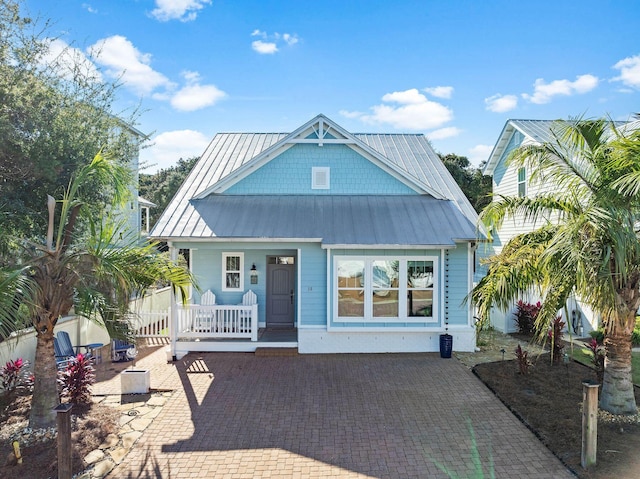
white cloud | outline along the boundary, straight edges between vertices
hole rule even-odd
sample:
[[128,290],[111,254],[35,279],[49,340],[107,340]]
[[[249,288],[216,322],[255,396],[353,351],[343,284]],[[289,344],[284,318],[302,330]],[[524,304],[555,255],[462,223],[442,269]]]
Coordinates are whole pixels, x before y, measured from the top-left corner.
[[57,70],[62,77],[68,79],[72,79],[77,71],[85,78],[95,81],[101,81],[103,77],[93,62],[80,50],[69,45],[61,39],[46,39],[48,48],[46,53],[41,59],[41,63],[52,67]]
[[340,110],[339,113],[342,116],[346,118],[353,119],[361,117],[364,113],[357,111]]
[[204,6],[211,4],[211,0],[155,0],[156,8],[151,11],[151,15],[159,21],[164,22],[171,20],[178,20],[182,22],[186,22],[195,20],[197,16],[197,12],[204,8]]
[[577,77],[573,82],[565,79],[552,81],[551,83],[547,83],[541,78],[536,80],[534,84],[534,95],[523,94],[522,97],[528,101],[537,104],[544,104],[549,103],[554,96],[570,96],[576,94],[584,94],[596,88],[599,82],[598,78],[590,74],[586,74]]
[[176,92],[171,98],[170,103],[176,110],[185,111],[194,111],[214,104],[226,96],[225,92],[219,89],[214,85],[200,85],[200,75],[196,72],[187,71],[182,74],[188,84]]
[[635,55],[637,56],[628,57],[621,60],[616,63],[613,68],[620,70],[620,75],[612,80],[616,81],[620,81],[625,85],[633,88],[640,89],[640,55]]
[[84,8],[90,13],[96,14],[97,12],[98,14],[98,10],[87,3],[83,3],[82,6]]
[[457,136],[463,131],[456,127],[446,127],[439,129],[435,130],[427,134],[428,140],[440,140]]
[[151,147],[143,149],[140,153],[140,161],[143,166],[148,166],[148,168],[144,168],[142,172],[148,174],[152,174],[161,169],[165,169],[176,164],[180,158],[185,159],[200,155],[204,152],[210,140],[209,138],[199,131],[189,130],[178,130],[164,132],[156,136]]
[[454,89],[454,88],[450,86],[439,86],[435,87],[429,87],[422,89],[427,93],[437,98],[447,99],[451,99]]
[[429,100],[415,88],[410,90],[389,93],[384,95],[381,100],[386,103],[371,107],[373,114],[363,114],[358,117],[366,123],[388,124],[398,129],[419,130],[438,128],[453,119],[453,113],[449,108],[439,103]]
[[472,165],[478,167],[483,162],[488,160],[490,154],[494,147],[490,145],[479,144],[467,150],[469,153],[468,158]]
[[282,35],[283,40],[289,45],[293,45],[299,42],[297,35],[292,35],[288,33],[286,33]]
[[151,55],[140,52],[126,37],[115,35],[98,41],[88,49],[95,61],[106,68],[106,72],[110,77],[121,80],[124,85],[139,94],[147,95],[157,88],[172,88],[173,84],[162,74],[156,71],[150,66],[151,60]]
[[487,110],[498,113],[501,113],[513,110],[517,107],[518,99],[516,95],[505,95],[497,94],[484,99]]
[[299,42],[299,37],[295,34],[285,33],[281,34],[277,32],[270,35],[265,31],[255,29],[251,34],[252,37],[259,37],[263,40],[254,40],[251,45],[253,50],[260,54],[273,54],[280,51],[279,46],[285,45],[292,46]]
[[253,41],[251,45],[253,50],[261,54],[272,54],[277,53],[278,49],[275,43],[271,42],[264,42],[260,40],[255,40],[257,41]]

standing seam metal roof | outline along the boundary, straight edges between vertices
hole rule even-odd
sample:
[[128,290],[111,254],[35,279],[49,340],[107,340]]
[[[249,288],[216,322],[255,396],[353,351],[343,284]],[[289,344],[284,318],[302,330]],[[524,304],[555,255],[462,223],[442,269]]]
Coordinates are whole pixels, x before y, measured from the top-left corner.
[[[196,237],[208,236],[210,229],[190,200],[214,185],[270,147],[287,137],[288,133],[219,133],[214,137],[197,163],[153,229],[150,236],[161,238]],[[438,156],[433,150],[424,135],[410,134],[361,134],[352,135],[357,139],[383,156],[414,180],[452,200],[470,223],[476,224],[477,214]]]

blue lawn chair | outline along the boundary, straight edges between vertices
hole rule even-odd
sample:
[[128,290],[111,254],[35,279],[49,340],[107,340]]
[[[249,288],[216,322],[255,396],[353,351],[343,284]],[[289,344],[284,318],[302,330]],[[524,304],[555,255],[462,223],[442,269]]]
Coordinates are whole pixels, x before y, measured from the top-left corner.
[[54,337],[54,346],[56,365],[59,370],[64,369],[68,366],[69,362],[76,356],[74,353],[73,348],[69,349],[62,345],[58,338]]
[[123,340],[112,340],[111,348],[112,350],[112,362],[128,361],[133,360],[137,354],[137,350],[134,344],[128,342]]
[[89,353],[87,345],[81,345],[73,346],[69,335],[66,331],[59,331],[57,334],[58,341],[60,345],[62,350],[65,354],[71,352],[74,356],[80,353],[80,348],[85,348],[85,356],[90,354]]

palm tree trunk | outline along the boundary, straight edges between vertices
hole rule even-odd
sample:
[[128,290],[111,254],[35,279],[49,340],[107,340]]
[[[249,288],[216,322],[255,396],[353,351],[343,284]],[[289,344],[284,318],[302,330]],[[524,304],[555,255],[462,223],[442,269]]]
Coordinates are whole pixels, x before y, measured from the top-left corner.
[[59,403],[59,399],[57,389],[57,366],[56,366],[52,332],[48,332],[37,334],[37,340],[34,370],[35,381],[29,420],[29,426],[32,428],[44,428],[55,427],[56,423],[56,414],[53,410]]
[[626,414],[633,415],[638,413],[634,393],[631,370],[631,333],[626,331],[627,328],[620,328],[616,331],[606,332],[604,344],[606,353],[605,357],[603,386],[600,398],[600,408],[615,414]]

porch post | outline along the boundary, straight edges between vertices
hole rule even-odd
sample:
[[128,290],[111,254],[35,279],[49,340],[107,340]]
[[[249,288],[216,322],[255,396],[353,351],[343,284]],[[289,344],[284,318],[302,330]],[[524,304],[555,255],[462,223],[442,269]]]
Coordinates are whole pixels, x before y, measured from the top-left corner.
[[[170,315],[169,326],[170,348],[171,359],[176,357],[176,347],[177,325],[177,308],[175,291],[172,286],[170,294]],[[173,246],[173,242],[169,241],[168,243],[170,258],[173,262],[177,261],[178,254],[178,250]]]
[[251,341],[258,341],[258,329],[259,325],[258,318],[258,306],[258,304],[251,305]]

